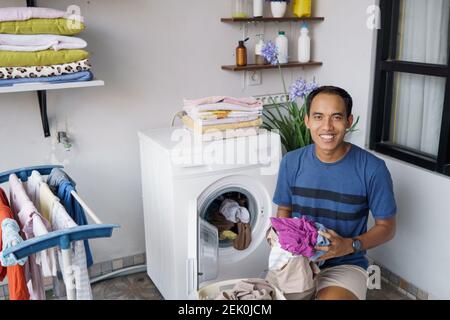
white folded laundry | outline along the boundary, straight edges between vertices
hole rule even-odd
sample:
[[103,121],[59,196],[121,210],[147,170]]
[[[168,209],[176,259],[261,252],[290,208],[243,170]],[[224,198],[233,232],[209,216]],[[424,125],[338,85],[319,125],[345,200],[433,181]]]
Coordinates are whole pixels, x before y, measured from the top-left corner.
[[183,108],[185,111],[190,113],[195,112],[222,110],[237,111],[246,111],[250,112],[261,111],[263,110],[263,107],[247,107],[239,105],[227,103],[215,103],[213,104],[208,104],[200,105],[192,107],[185,107]]
[[80,38],[74,37],[55,35],[46,35],[42,34],[34,35],[24,35],[4,34],[0,34],[0,50],[5,51],[14,51],[31,52],[52,49],[56,51],[64,49],[82,49],[87,46],[87,42]]

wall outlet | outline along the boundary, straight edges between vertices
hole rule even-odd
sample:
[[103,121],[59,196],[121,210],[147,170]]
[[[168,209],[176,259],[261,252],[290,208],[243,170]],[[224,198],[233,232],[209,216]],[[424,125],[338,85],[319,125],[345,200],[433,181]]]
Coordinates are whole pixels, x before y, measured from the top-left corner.
[[262,72],[259,70],[255,71],[247,71],[246,74],[246,78],[247,78],[246,82],[247,86],[257,86],[262,84]]
[[255,99],[262,102],[264,106],[273,104],[274,103],[279,103],[288,102],[289,100],[289,96],[282,93],[278,93],[280,94],[270,94],[264,95],[254,96]]

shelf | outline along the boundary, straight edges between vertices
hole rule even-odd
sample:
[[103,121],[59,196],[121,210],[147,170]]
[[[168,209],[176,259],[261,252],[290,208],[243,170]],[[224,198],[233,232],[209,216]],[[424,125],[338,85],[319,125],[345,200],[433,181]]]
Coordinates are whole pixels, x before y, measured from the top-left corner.
[[228,23],[233,23],[238,22],[236,23],[245,22],[286,22],[295,21],[299,22],[304,21],[324,21],[325,17],[305,17],[301,18],[297,17],[288,17],[278,18],[268,17],[265,17],[261,18],[221,18],[221,22]]
[[[241,66],[231,65],[221,66],[222,70],[232,71],[236,72],[237,71],[252,71],[256,70],[273,69],[278,69],[278,65],[263,65],[249,64],[246,66]],[[312,61],[308,63],[301,63],[294,61],[293,62],[289,62],[286,64],[280,64],[281,68],[288,68],[305,67],[322,66],[323,64],[322,62],[318,62]]]
[[0,87],[0,93],[26,92],[33,91],[42,91],[62,89],[87,87],[104,86],[104,81],[100,80],[93,80],[89,81],[77,82],[57,83],[53,84],[49,83],[28,83],[18,84],[11,86]]

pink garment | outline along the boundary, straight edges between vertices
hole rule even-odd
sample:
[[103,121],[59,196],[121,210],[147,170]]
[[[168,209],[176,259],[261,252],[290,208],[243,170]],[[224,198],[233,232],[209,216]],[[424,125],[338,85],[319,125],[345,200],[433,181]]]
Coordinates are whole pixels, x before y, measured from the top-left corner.
[[[27,195],[22,183],[15,174],[9,176],[10,198],[11,209],[18,219],[21,229],[25,236],[25,239],[30,239],[43,233],[45,233],[45,229],[51,230],[49,222],[39,214],[36,208]],[[36,255],[34,254],[29,256],[28,260],[24,267],[25,276],[31,300],[46,300],[43,281],[41,266],[36,263]]]
[[309,258],[313,256],[315,252],[314,248],[317,242],[318,231],[315,226],[314,222],[308,220],[304,217],[300,218],[271,218],[272,225],[278,234],[279,242],[282,248],[283,249],[296,255],[300,255]]
[[34,18],[45,18],[50,19],[65,18],[69,18],[72,20],[83,21],[83,17],[76,15],[59,10],[49,8],[33,7],[10,7],[6,8],[0,8],[0,22],[9,21],[21,21],[28,20]]
[[202,105],[219,103],[221,102],[234,105],[250,108],[262,108],[263,106],[262,102],[257,100],[253,98],[238,98],[223,96],[210,96],[212,97],[207,97],[199,99],[194,100],[190,100],[184,99],[184,110],[189,112],[193,108]]

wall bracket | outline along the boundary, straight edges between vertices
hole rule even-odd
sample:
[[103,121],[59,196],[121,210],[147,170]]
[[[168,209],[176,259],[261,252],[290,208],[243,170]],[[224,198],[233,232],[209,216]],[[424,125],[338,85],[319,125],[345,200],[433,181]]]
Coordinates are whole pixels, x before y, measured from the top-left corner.
[[[44,135],[46,138],[51,136],[50,132],[49,125],[47,110],[47,95],[45,90],[44,90],[37,91],[39,105],[41,116],[44,133]],[[35,7],[36,5],[35,0],[27,0],[27,7]]]

